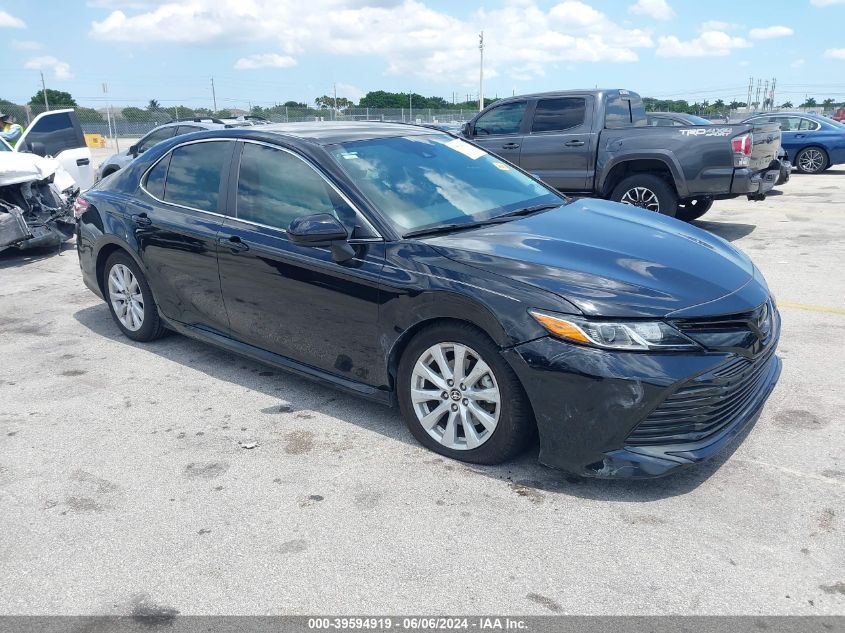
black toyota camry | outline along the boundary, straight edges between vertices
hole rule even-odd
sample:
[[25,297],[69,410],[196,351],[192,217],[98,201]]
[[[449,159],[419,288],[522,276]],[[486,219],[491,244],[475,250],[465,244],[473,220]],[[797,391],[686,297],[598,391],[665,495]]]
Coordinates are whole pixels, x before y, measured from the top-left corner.
[[447,133],[422,127],[379,123],[314,123],[201,132],[162,142],[76,201],[78,255],[85,284],[105,300],[119,329],[134,341],[151,341],[172,330],[399,408],[412,434],[430,450],[463,461],[490,464],[514,458],[537,433],[542,463],[591,477],[660,476],[710,457],[752,425],[779,376],[779,315],[762,275],[745,255],[712,234],[662,215],[601,200],[569,200],[509,163]]

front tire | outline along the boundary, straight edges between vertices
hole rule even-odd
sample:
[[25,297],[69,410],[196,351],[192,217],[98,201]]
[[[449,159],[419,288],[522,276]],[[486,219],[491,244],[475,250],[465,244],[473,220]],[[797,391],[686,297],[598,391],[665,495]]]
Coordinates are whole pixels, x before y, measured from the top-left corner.
[[795,165],[799,172],[805,174],[815,174],[820,173],[827,169],[829,165],[829,160],[825,151],[818,147],[808,147],[801,150],[796,156],[796,161]]
[[638,207],[672,217],[676,215],[678,208],[678,197],[673,187],[662,178],[653,174],[643,173],[629,176],[616,185],[611,194],[610,199],[614,201]]
[[114,320],[125,336],[138,342],[148,342],[161,337],[165,331],[149,286],[139,266],[128,254],[122,251],[117,251],[108,257],[105,265],[103,283],[105,299]]
[[437,453],[456,460],[480,464],[497,464],[512,459],[522,452],[533,435],[534,423],[527,397],[516,375],[487,335],[469,324],[445,323],[434,325],[421,331],[406,348],[400,361],[398,375],[398,399],[401,412],[412,435],[424,446]]
[[698,219],[710,210],[714,202],[712,198],[694,198],[678,204],[678,207],[675,218],[689,222]]

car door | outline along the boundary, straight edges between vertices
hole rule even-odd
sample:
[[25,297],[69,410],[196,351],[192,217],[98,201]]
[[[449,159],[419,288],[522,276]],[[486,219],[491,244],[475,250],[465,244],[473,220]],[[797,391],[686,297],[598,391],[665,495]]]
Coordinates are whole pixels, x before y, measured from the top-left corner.
[[527,109],[528,101],[509,102],[493,108],[482,114],[473,122],[471,128],[472,140],[489,151],[515,164],[520,165],[520,154],[523,137],[523,123]]
[[19,152],[30,152],[57,159],[64,169],[70,174],[81,189],[88,189],[94,182],[94,173],[91,150],[86,144],[84,134],[75,112],[71,109],[64,109],[45,112],[36,116],[24,131],[15,148]]
[[[379,352],[377,327],[379,279],[384,260],[384,245],[373,228],[311,163],[291,150],[252,141],[242,143],[229,198],[230,212],[220,234],[219,267],[221,285],[233,338],[345,378],[369,384],[377,383],[374,369],[384,364]],[[350,229],[357,257],[341,264],[334,261],[330,248],[298,245],[289,241],[286,229],[294,218],[319,213],[332,213]]]
[[139,253],[160,310],[167,317],[180,323],[228,335],[229,326],[220,288],[217,259],[217,239],[223,219],[224,199],[231,158],[235,145],[234,140],[212,140],[190,142],[176,147],[155,163],[142,180],[142,187],[147,195],[137,197],[128,220],[134,229]]
[[781,146],[786,150],[790,160],[794,160],[795,155],[804,142],[798,137],[801,118],[796,116],[770,116],[767,121],[778,123],[781,129]]
[[530,126],[521,143],[520,166],[553,187],[563,191],[583,191],[591,188],[594,174],[594,136],[592,132],[592,97],[588,96],[537,99]]

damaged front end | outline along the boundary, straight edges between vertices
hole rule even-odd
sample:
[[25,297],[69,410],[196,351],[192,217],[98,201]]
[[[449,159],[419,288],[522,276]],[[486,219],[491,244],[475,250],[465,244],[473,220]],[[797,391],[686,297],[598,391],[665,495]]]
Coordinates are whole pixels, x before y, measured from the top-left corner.
[[[75,228],[72,206],[80,190],[66,172],[59,167],[45,177],[24,180],[18,175],[9,179],[0,176],[0,252],[9,248],[25,249],[44,247],[56,247],[73,236]],[[33,176],[44,176],[44,169],[40,171]]]

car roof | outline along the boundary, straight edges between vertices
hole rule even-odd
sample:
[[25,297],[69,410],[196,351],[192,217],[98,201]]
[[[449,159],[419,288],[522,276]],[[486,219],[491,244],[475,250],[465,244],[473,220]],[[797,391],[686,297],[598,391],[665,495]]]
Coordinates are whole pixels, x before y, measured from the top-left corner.
[[274,135],[293,138],[321,145],[325,145],[371,139],[404,136],[413,136],[431,134],[446,134],[443,130],[427,126],[397,123],[360,121],[336,121],[328,122],[279,123],[243,128],[238,128],[242,131],[247,130],[264,135]]

